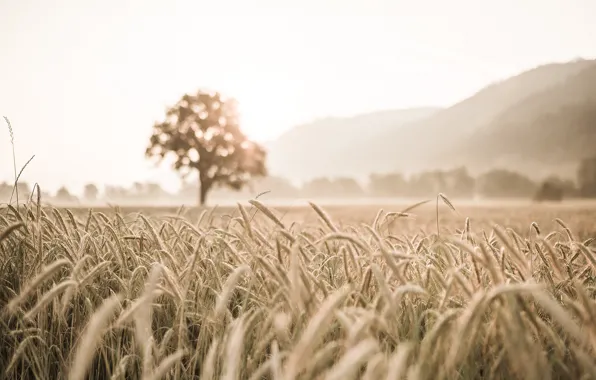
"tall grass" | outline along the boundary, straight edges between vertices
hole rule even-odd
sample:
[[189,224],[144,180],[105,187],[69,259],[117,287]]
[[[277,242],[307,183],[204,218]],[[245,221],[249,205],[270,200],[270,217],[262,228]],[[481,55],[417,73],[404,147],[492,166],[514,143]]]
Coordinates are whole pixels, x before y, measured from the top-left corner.
[[[11,122],[10,121],[8,117],[4,116],[3,117],[3,118],[7,126],[10,138],[10,142],[12,150],[13,166],[13,167],[15,182],[16,184],[17,179],[16,158],[14,139],[14,133]],[[17,205],[18,203],[18,190],[17,192]]]
[[0,368],[4,379],[199,379],[511,379],[596,379],[596,316],[595,287],[596,255],[589,242],[577,241],[572,232],[546,234],[533,224],[524,237],[510,230],[475,231],[468,219],[464,226],[437,226],[436,233],[394,236],[384,227],[388,220],[406,213],[379,213],[369,226],[341,226],[319,206],[311,205],[320,218],[320,225],[288,225],[262,202],[252,202],[251,208],[241,205],[231,220],[212,216],[194,221],[180,217],[148,217],[92,212],[81,218],[66,210],[47,209],[32,202],[18,209],[9,206],[0,211]]

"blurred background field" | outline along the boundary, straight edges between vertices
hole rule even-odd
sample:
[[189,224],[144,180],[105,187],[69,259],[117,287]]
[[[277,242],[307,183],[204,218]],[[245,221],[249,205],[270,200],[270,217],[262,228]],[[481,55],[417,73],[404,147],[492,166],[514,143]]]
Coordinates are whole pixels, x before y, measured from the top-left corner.
[[[591,200],[581,201],[570,201],[562,203],[544,203],[538,204],[522,201],[501,201],[487,202],[453,201],[455,213],[439,200],[439,223],[442,228],[449,230],[462,229],[467,217],[476,229],[491,229],[496,224],[515,230],[522,235],[527,232],[533,222],[548,230],[556,229],[558,225],[555,220],[560,219],[582,238],[594,237],[596,233],[596,202]],[[204,214],[204,222],[213,221],[223,224],[240,215],[237,208],[229,203],[224,205],[206,208],[188,207],[135,207],[94,207],[93,210],[109,214],[119,210],[128,221],[139,213],[150,216],[168,216],[179,215],[195,222]],[[400,212],[418,203],[410,201],[398,201],[384,204],[376,202],[369,204],[339,204],[319,204],[339,225],[347,225],[371,224],[379,212]],[[384,228],[394,234],[423,232],[436,233],[437,207],[436,199],[412,209],[409,217],[391,218],[392,222],[386,224]],[[318,216],[307,201],[294,201],[291,206],[284,202],[269,202],[262,200],[264,204],[271,208],[282,221],[307,226],[318,222]],[[88,212],[88,207],[70,208],[75,214],[83,216]],[[257,218],[263,217],[257,213]]]

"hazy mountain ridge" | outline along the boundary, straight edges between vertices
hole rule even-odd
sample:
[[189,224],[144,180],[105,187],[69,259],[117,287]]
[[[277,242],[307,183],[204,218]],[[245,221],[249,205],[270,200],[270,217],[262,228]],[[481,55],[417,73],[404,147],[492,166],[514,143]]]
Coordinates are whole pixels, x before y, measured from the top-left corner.
[[376,140],[386,133],[410,122],[428,117],[441,109],[430,107],[421,107],[408,109],[387,110],[362,114],[351,117],[328,117],[294,127],[275,140],[267,144],[270,168],[272,173],[287,175],[292,178],[305,178],[332,173],[339,175],[350,175],[354,168],[346,168],[342,161],[344,153],[347,149],[349,155],[362,139]]
[[[470,144],[466,143],[472,136],[483,134],[483,130],[495,129],[495,120],[506,114],[508,110],[519,106],[529,98],[555,87],[564,86],[569,79],[594,65],[594,61],[575,61],[568,63],[556,63],[540,66],[486,87],[470,97],[444,110],[438,112],[429,118],[406,126],[398,131],[386,134],[367,154],[372,170],[375,163],[386,166],[385,170],[415,171],[440,167],[446,167],[463,164],[474,167],[476,157],[467,150],[477,151],[477,144],[487,145],[479,139]],[[491,141],[494,148],[501,147],[506,150],[510,141]],[[493,160],[498,160],[498,149],[494,153]],[[453,149],[460,149],[456,153]],[[391,164],[383,163],[387,161]]]
[[[571,172],[579,160],[592,153],[596,142],[596,60],[577,60],[571,62],[542,65],[490,85],[451,107],[439,110],[409,123],[377,129],[378,133],[370,133],[368,129],[365,136],[355,134],[356,139],[352,144],[346,137],[341,143],[326,138],[323,150],[308,149],[300,151],[289,149],[284,151],[284,160],[276,161],[278,171],[295,178],[309,178],[320,175],[336,176],[347,175],[361,177],[374,172],[402,171],[407,172],[464,165],[475,171],[487,170],[495,166],[507,167],[514,165],[524,172]],[[310,133],[310,138],[316,141],[317,133]],[[308,130],[296,128],[293,133]],[[298,146],[298,140],[294,136],[293,143]],[[345,127],[346,134],[353,129]],[[278,156],[272,156],[271,160],[278,160]],[[306,133],[301,139],[308,140]],[[278,147],[279,140],[272,145]]]
[[495,161],[506,155],[516,158],[515,164],[519,165],[521,159],[527,164],[540,163],[556,167],[574,165],[580,160],[594,154],[596,143],[596,61],[589,67],[570,77],[563,83],[551,87],[528,97],[499,115],[484,129],[473,134],[468,141],[464,142],[458,146],[459,152],[465,152],[458,161],[465,162],[473,158],[476,165],[494,165]]

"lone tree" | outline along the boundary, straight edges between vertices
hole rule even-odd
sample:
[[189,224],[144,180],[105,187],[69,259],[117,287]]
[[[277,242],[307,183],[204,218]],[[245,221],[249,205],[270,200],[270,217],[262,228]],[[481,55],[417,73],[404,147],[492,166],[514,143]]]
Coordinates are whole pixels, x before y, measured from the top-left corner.
[[183,178],[187,176],[194,170],[198,171],[199,187],[199,204],[204,205],[208,193],[214,185],[227,186],[239,191],[251,178],[268,175],[265,165],[266,153],[264,148],[248,139],[239,128],[237,105],[236,100],[223,97],[220,93],[200,90],[195,94],[186,94],[174,106],[167,109],[165,121],[154,124],[153,131],[146,153],[147,158],[157,158],[159,163],[168,155],[174,157],[173,168],[181,173]]

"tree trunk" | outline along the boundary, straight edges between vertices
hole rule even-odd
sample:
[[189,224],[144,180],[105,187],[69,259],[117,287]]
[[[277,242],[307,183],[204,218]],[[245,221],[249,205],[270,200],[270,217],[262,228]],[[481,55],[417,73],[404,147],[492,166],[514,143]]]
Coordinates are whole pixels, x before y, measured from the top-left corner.
[[210,189],[212,184],[210,180],[203,178],[202,180],[200,177],[199,182],[199,205],[200,207],[205,206],[206,202],[207,194],[208,193]]

